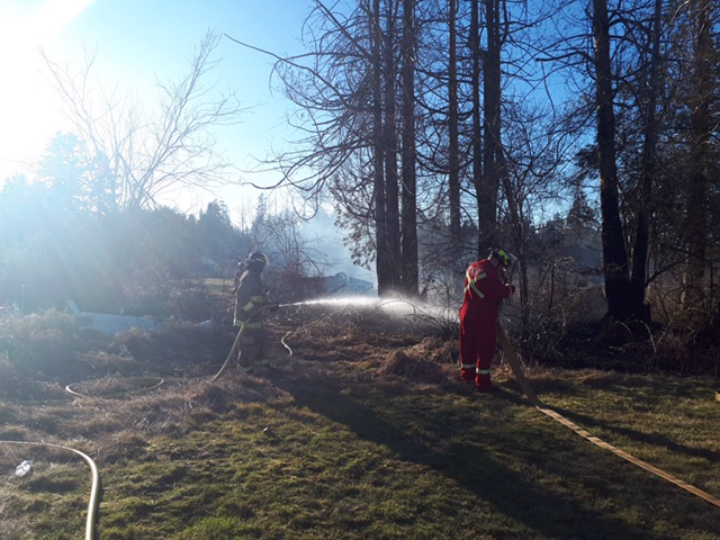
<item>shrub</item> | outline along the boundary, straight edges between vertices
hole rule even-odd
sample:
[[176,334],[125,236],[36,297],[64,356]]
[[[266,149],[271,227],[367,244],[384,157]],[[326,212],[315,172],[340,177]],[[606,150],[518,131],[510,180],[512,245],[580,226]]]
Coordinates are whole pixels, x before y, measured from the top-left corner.
[[4,356],[3,368],[9,376],[12,371],[18,376],[29,376],[33,378],[64,378],[78,367],[78,355],[86,351],[94,342],[83,335],[78,317],[52,309],[41,313],[24,316],[16,314],[8,318],[0,327],[0,355]]

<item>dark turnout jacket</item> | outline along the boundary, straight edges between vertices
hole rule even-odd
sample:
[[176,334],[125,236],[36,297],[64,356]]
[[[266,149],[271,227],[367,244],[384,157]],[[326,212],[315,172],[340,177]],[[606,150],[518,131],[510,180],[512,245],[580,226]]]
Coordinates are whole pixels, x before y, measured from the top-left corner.
[[252,269],[247,269],[240,277],[235,293],[234,322],[234,326],[245,326],[248,328],[262,328],[261,313],[260,308],[268,303],[266,298],[260,273]]

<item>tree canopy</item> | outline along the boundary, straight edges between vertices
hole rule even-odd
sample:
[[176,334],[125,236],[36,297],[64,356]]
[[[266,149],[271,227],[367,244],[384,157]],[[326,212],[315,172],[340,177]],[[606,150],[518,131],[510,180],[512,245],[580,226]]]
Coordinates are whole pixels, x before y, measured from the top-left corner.
[[[264,165],[282,173],[281,185],[293,186],[310,205],[331,204],[357,262],[375,267],[379,294],[428,295],[454,303],[466,265],[500,245],[520,256],[516,279],[521,291],[521,322],[526,329],[548,305],[547,277],[563,274],[572,260],[578,284],[601,282],[608,320],[651,322],[654,313],[712,320],[719,314],[717,276],[720,194],[718,188],[718,29],[716,5],[710,0],[554,0],[537,3],[508,0],[347,0],[336,4],[317,0],[302,27],[306,52],[287,58],[232,36],[227,37],[254,54],[268,54],[275,60],[274,75],[297,110],[290,120],[302,135]],[[214,152],[213,128],[236,123],[242,110],[232,94],[215,101],[207,99],[218,36],[209,33],[196,49],[186,76],[159,85],[160,99],[151,113],[113,96],[99,104],[87,86],[93,56],[79,73],[47,59],[57,91],[63,98],[74,129],[55,136],[38,164],[36,182],[20,176],[6,180],[0,199],[3,225],[2,274],[6,299],[21,296],[20,276],[37,273],[37,283],[52,283],[47,267],[60,268],[84,257],[98,262],[96,272],[112,283],[116,275],[133,275],[138,260],[180,278],[193,273],[197,253],[230,268],[247,250],[272,244],[289,264],[311,265],[291,212],[267,215],[260,204],[251,228],[234,228],[226,204],[215,200],[197,217],[180,215],[156,202],[159,195],[189,186],[211,187],[228,180],[229,164]]]

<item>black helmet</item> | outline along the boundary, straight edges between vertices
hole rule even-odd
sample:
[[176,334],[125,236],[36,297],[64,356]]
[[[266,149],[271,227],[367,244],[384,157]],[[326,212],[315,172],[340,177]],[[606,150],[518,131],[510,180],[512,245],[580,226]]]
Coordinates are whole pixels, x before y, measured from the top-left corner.
[[269,261],[268,257],[264,253],[259,251],[255,251],[250,254],[248,258],[245,262],[249,264],[253,263],[262,265],[266,265]]

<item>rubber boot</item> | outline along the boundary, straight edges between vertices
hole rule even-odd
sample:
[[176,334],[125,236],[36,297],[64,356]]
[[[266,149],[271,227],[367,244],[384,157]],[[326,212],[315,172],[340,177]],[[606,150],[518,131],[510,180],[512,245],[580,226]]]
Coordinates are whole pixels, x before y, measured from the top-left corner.
[[258,350],[254,345],[244,345],[238,354],[237,366],[239,371],[243,373],[248,373],[253,369]]
[[238,372],[243,373],[247,373],[251,371],[253,366],[251,365],[247,365],[244,361],[247,356],[243,357],[242,351],[240,351],[238,355],[236,367],[237,367]]
[[489,374],[478,374],[476,380],[476,388],[478,392],[485,393],[493,393],[496,389],[492,382]]

